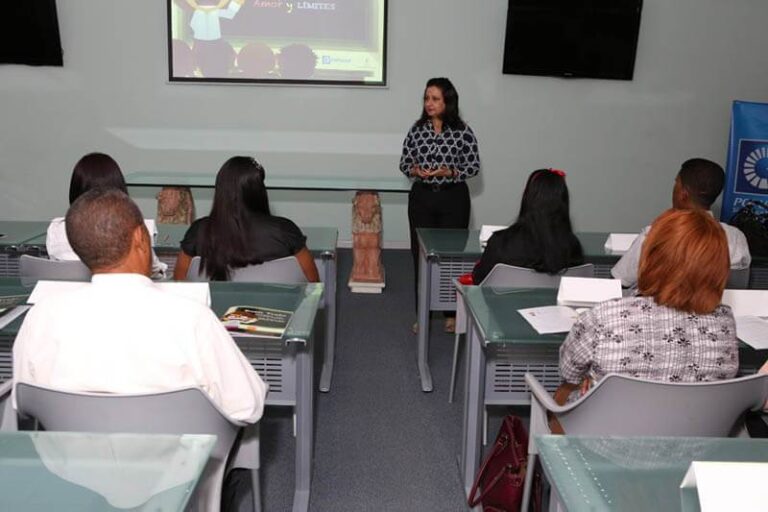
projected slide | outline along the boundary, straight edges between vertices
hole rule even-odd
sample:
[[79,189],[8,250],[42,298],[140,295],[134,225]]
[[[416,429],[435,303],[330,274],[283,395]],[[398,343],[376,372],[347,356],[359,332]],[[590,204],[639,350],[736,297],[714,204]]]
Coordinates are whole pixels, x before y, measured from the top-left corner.
[[171,81],[252,82],[385,85],[386,0],[168,0],[169,70]]

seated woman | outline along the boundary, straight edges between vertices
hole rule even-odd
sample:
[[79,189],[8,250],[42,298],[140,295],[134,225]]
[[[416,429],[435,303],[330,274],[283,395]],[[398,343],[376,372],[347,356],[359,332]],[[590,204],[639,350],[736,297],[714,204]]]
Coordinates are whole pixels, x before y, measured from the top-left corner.
[[[71,177],[69,193],[69,201],[70,205],[84,193],[94,188],[115,188],[127,194],[128,190],[122,173],[116,161],[108,155],[101,153],[91,153],[84,156],[76,163]],[[49,259],[70,261],[79,259],[70,245],[67,237],[64,217],[57,217],[52,220],[47,230],[46,243],[46,248]],[[152,277],[156,279],[164,278],[168,266],[159,260],[153,250],[152,257]],[[154,222],[147,222],[147,227],[153,240],[156,233]]]
[[735,322],[730,307],[721,304],[722,295],[729,273],[729,258],[728,243],[723,229],[711,215],[702,210],[668,210],[655,220],[642,247],[638,280],[639,296],[611,300],[599,304],[579,317],[560,349],[560,372],[563,380],[574,386],[581,385],[583,391],[610,372],[625,374],[646,379],[676,382],[692,382],[728,379],[736,375],[739,366]]
[[517,221],[508,228],[494,233],[490,238],[479,262],[473,271],[473,283],[480,284],[496,264],[500,263],[533,269],[539,272],[555,274],[568,267],[583,264],[583,254],[580,242],[572,230],[569,212],[569,196],[563,171],[548,169],[539,169],[530,174],[523,195]]
[[211,280],[229,280],[231,269],[266,262],[288,256],[295,256],[309,282],[319,282],[319,276],[313,257],[306,247],[306,238],[293,222],[285,218],[271,215],[264,179],[265,173],[264,168],[251,157],[235,156],[226,161],[217,174],[213,203],[210,215],[194,221],[182,240],[174,274],[176,280],[185,280],[192,257],[201,256],[201,269]]

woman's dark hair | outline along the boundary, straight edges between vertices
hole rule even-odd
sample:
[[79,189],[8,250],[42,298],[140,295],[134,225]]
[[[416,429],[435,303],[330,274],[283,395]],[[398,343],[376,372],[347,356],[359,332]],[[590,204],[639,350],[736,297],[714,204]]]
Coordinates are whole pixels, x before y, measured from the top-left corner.
[[82,157],[76,164],[73,171],[70,183],[69,196],[69,201],[71,205],[79,196],[88,191],[95,188],[115,188],[127,194],[127,187],[122,173],[116,161],[108,155],[101,153],[91,153]]
[[[466,126],[460,116],[459,107],[459,96],[457,91],[449,79],[440,77],[441,78],[433,78],[427,81],[424,94],[426,95],[426,90],[431,87],[437,87],[441,91],[445,105],[445,110],[440,117],[445,125],[453,129],[462,129]],[[423,108],[421,116],[417,123],[419,125],[424,125],[430,118],[425,109]]]
[[569,212],[569,195],[563,172],[546,169],[539,169],[530,174],[524,190],[518,218],[515,225],[524,230],[531,242],[527,247],[531,265],[536,271],[554,274],[572,265],[582,263],[583,253],[580,243],[573,233]]
[[249,249],[249,239],[250,227],[255,216],[271,214],[264,180],[265,176],[264,168],[252,157],[236,156],[226,161],[217,174],[213,203],[208,222],[203,225],[200,232],[200,254],[205,272],[213,280],[226,280],[229,276],[229,269],[263,262],[252,259],[253,251]]

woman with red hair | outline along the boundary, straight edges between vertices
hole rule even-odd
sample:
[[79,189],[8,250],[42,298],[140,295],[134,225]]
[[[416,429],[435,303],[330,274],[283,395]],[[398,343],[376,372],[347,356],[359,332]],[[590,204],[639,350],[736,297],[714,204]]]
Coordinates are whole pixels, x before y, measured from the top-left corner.
[[655,220],[642,247],[638,284],[638,296],[611,300],[600,304],[580,316],[560,349],[560,370],[562,378],[569,384],[587,386],[598,381],[608,373],[619,373],[647,379],[680,382],[712,381],[734,377],[738,369],[738,354],[735,322],[730,308],[720,303],[729,272],[728,243],[723,229],[709,213],[699,210],[667,210]]

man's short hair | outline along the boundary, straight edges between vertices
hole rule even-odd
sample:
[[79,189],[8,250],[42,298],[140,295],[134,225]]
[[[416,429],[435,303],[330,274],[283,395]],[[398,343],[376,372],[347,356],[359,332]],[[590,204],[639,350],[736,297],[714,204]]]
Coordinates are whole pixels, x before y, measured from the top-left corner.
[[725,179],[725,174],[721,166],[716,163],[706,159],[700,158],[692,158],[683,163],[681,169],[678,174],[682,185],[688,193],[690,198],[694,203],[703,208],[709,209],[722,191]]
[[114,189],[101,189],[97,188],[89,191],[79,197],[68,210],[65,220],[67,238],[74,251],[88,268],[92,270],[112,267],[120,263],[128,254],[131,248],[133,233],[137,226],[143,225],[143,217],[137,206],[124,192]]

